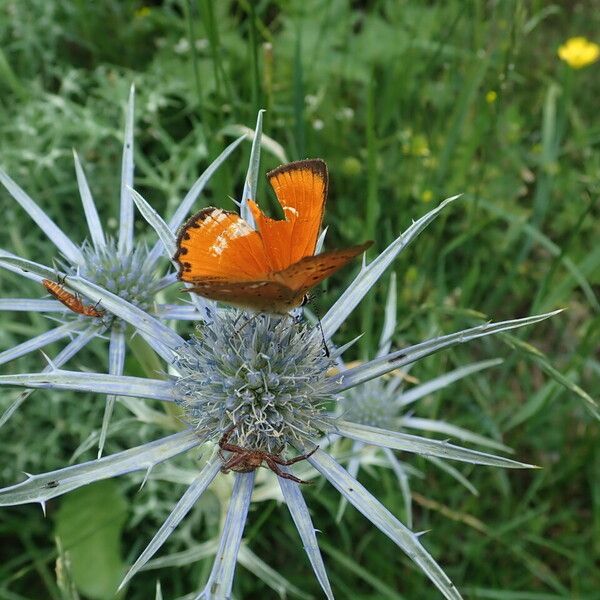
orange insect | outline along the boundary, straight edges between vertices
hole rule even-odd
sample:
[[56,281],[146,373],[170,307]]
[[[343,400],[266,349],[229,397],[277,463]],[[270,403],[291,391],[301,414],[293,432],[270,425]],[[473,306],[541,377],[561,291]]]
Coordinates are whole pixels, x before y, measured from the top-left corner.
[[48,292],[72,311],[79,314],[90,317],[100,318],[104,316],[105,312],[96,308],[96,306],[83,304],[79,296],[65,290],[62,284],[43,278],[42,283]]
[[179,267],[178,279],[192,285],[191,290],[202,296],[259,311],[283,314],[303,303],[309,290],[334,273],[368,248],[372,242],[314,255],[327,196],[328,176],[326,164],[320,158],[286,164],[268,173],[267,177],[283,210],[284,220],[268,218],[251,199],[248,203],[257,226],[256,231],[236,213],[213,207],[203,209],[190,218],[180,230],[177,240],[178,248],[174,258]]

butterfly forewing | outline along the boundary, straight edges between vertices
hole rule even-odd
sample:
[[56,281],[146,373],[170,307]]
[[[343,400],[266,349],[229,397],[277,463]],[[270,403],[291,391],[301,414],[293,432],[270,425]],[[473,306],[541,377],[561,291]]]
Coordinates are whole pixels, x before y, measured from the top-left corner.
[[250,227],[240,216],[235,213],[212,207],[207,207],[191,217],[180,230],[177,241],[178,249],[173,259],[179,264],[179,280],[193,283],[199,280],[210,278],[237,280],[249,280],[264,279],[269,270],[263,243],[259,234]]
[[322,221],[328,186],[328,176],[326,164],[320,158],[291,163],[280,167],[268,173],[268,179],[271,184],[284,213],[284,220],[275,220],[265,216],[254,202],[249,203],[263,240],[272,272],[281,271],[301,259],[314,253]]

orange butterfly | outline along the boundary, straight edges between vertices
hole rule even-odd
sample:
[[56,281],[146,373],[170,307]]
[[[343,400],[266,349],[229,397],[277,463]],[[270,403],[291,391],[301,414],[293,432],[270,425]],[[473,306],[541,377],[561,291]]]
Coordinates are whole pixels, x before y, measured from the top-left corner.
[[100,318],[104,316],[105,312],[96,308],[95,306],[83,304],[79,296],[67,291],[61,284],[44,278],[41,282],[48,292],[72,311],[79,314],[90,317]]
[[302,303],[308,291],[368,248],[372,242],[314,255],[327,196],[328,176],[326,164],[320,158],[286,164],[268,173],[267,177],[283,210],[285,219],[279,220],[268,218],[251,199],[248,203],[257,226],[256,231],[236,213],[212,207],[205,208],[190,218],[183,226],[177,238],[178,249],[174,257],[179,267],[179,280],[192,284],[191,290],[202,296],[259,311],[283,314]]

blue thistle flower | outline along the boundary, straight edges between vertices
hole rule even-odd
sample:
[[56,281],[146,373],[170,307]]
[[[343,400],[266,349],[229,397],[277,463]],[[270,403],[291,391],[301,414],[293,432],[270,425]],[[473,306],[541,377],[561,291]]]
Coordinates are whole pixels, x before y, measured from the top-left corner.
[[[134,89],[132,85],[127,108],[124,138],[120,192],[120,216],[118,238],[113,240],[105,235],[83,168],[78,157],[74,151],[75,170],[90,237],[81,246],[72,241],[45,213],[5,172],[0,169],[0,182],[56,246],[61,255],[54,262],[61,270],[43,267],[36,263],[38,269],[19,270],[1,258],[18,258],[9,252],[0,248],[0,267],[14,271],[39,283],[44,279],[63,281],[65,276],[78,275],[140,308],[163,319],[194,320],[203,318],[206,302],[194,296],[190,305],[157,304],[156,295],[177,280],[174,272],[163,274],[159,271],[157,262],[163,251],[163,246],[160,242],[150,248],[143,242],[136,242],[133,236],[134,212],[131,192],[134,170]],[[0,365],[42,348],[53,342],[71,338],[70,342],[52,361],[58,367],[66,363],[93,339],[108,332],[110,339],[108,363],[110,374],[122,374],[126,355],[125,322],[108,312],[101,318],[85,317],[72,312],[57,300],[17,298],[0,302],[0,310],[33,311],[60,314],[62,322],[55,328],[0,353]],[[228,146],[198,179],[183,200],[166,227],[171,233],[177,230],[215,171],[247,136],[241,136]],[[111,396],[107,402],[100,435],[98,457],[102,454],[108,426],[116,398]],[[0,418],[0,428],[30,395],[32,391],[26,391],[15,400]]]
[[[151,314],[79,273],[66,276],[68,286],[127,323],[146,339],[166,363],[167,378],[157,379],[61,370],[56,364],[43,373],[0,376],[0,385],[87,391],[126,397],[137,397],[176,403],[182,408],[183,431],[107,457],[38,475],[30,475],[25,481],[0,490],[0,505],[40,504],[86,484],[133,471],[150,471],[155,465],[197,447],[213,448],[209,457],[152,540],[127,573],[120,587],[126,585],[150,560],[220,472],[227,460],[218,442],[231,432],[234,442],[249,452],[271,453],[283,459],[315,450],[306,460],[338,490],[340,494],[407,554],[448,600],[459,600],[461,594],[415,535],[328,453],[328,437],[337,436],[388,450],[401,450],[425,456],[509,468],[531,468],[528,464],[430,438],[403,433],[378,420],[365,423],[338,409],[341,394],[450,346],[542,321],[560,311],[496,323],[487,323],[390,352],[388,341],[375,359],[351,368],[331,369],[352,342],[325,356],[321,335],[328,341],[401,251],[455,198],[451,198],[420,218],[369,264],[364,263],[359,273],[322,319],[322,330],[286,317],[248,314],[240,311],[206,306],[205,320],[188,341]],[[235,471],[231,497],[210,577],[196,599],[231,599],[234,574],[256,475],[255,468]],[[276,478],[315,574],[327,598],[334,598],[318,545],[314,526],[298,482],[282,477]],[[132,194],[144,217],[155,226],[167,253],[172,257],[174,234],[140,195]],[[241,211],[257,178],[261,113],[259,116]],[[12,269],[43,275],[45,268],[25,260],[6,256],[1,260]],[[392,336],[386,327],[386,340]]]
[[189,422],[199,431],[225,431],[232,425],[236,425],[235,436],[237,445],[277,454],[288,446],[296,446],[330,428],[332,423],[325,413],[326,404],[334,399],[329,388],[327,372],[334,362],[324,354],[322,342],[309,326],[295,323],[291,318],[263,314],[251,316],[239,310],[223,310],[215,313],[213,322],[198,324],[197,332],[179,351],[173,365],[180,375],[176,382],[177,395]]
[[[254,318],[225,309],[212,321],[202,324],[196,338],[186,342],[171,329],[138,308],[78,276],[70,278],[70,285],[134,326],[140,334],[156,340],[155,346],[175,374],[165,380],[54,370],[46,373],[0,376],[0,385],[18,385],[35,388],[70,389],[176,402],[185,408],[183,419],[189,428],[163,439],[95,461],[31,477],[17,485],[0,490],[0,504],[41,503],[93,481],[136,470],[148,470],[164,460],[210,442],[217,442],[238,417],[243,421],[238,441],[251,448],[281,453],[285,450],[302,454],[318,445],[320,434],[332,433],[366,444],[435,457],[510,468],[527,468],[531,465],[436,440],[352,422],[327,409],[340,393],[448,346],[542,320],[556,313],[475,327],[387,354],[359,366],[329,375],[319,331],[278,317],[262,316]],[[409,555],[447,598],[460,598],[458,591],[422,545],[421,541],[322,448],[307,459],[341,494]],[[198,598],[230,598],[234,571],[255,476],[255,471],[235,474],[235,484],[210,580]],[[224,466],[216,450],[125,578],[124,584],[153,556]],[[278,477],[279,484],[316,575],[328,599],[333,597],[308,511],[298,484]],[[342,297],[345,308],[338,307],[336,316],[329,311],[323,321],[328,333],[358,302],[370,287],[363,284],[377,267],[383,254],[364,269]],[[302,410],[292,410],[296,398]],[[226,337],[234,342],[228,347]],[[300,362],[286,358],[300,357]]]
[[[416,417],[409,413],[415,402],[440,390],[461,379],[502,363],[502,359],[489,359],[463,366],[425,382],[419,382],[409,389],[404,389],[406,381],[411,379],[406,368],[403,372],[393,373],[386,379],[380,378],[371,380],[348,390],[341,395],[337,413],[344,420],[374,428],[385,428],[397,430],[418,430],[430,433],[440,433],[452,438],[500,451],[512,453],[511,449],[500,442],[443,421]],[[354,441],[351,454],[346,460],[348,472],[356,478],[362,465],[383,464],[396,475],[403,498],[407,525],[411,528],[413,523],[411,490],[409,480],[411,474],[423,475],[412,466],[399,460],[390,448],[371,448],[363,442]],[[389,353],[396,324],[396,276],[392,273],[377,356],[383,356]],[[448,474],[474,494],[478,494],[476,488],[455,468],[446,461],[434,456],[424,456],[427,460]],[[342,517],[348,502],[342,497],[337,516],[338,522]],[[335,453],[345,457],[348,453],[345,444],[340,444]],[[346,368],[341,359],[340,366]]]

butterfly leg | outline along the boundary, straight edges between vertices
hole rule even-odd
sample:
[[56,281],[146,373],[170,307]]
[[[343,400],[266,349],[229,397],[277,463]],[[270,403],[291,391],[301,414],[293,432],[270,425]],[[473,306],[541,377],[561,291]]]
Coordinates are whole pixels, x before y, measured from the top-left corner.
[[322,337],[324,351],[327,358],[330,358],[331,355],[327,344],[322,326],[321,320],[318,316],[318,326],[320,330]]
[[317,292],[311,292],[311,294],[305,294],[301,304],[302,307],[312,304],[314,315],[316,316],[319,329],[321,333],[325,355],[328,359],[330,357],[330,353],[324,333],[322,326],[321,320],[316,307],[314,301],[317,296]]
[[234,328],[238,326],[237,325],[239,321],[242,317],[244,313],[243,311],[240,311],[235,320],[233,324]]

